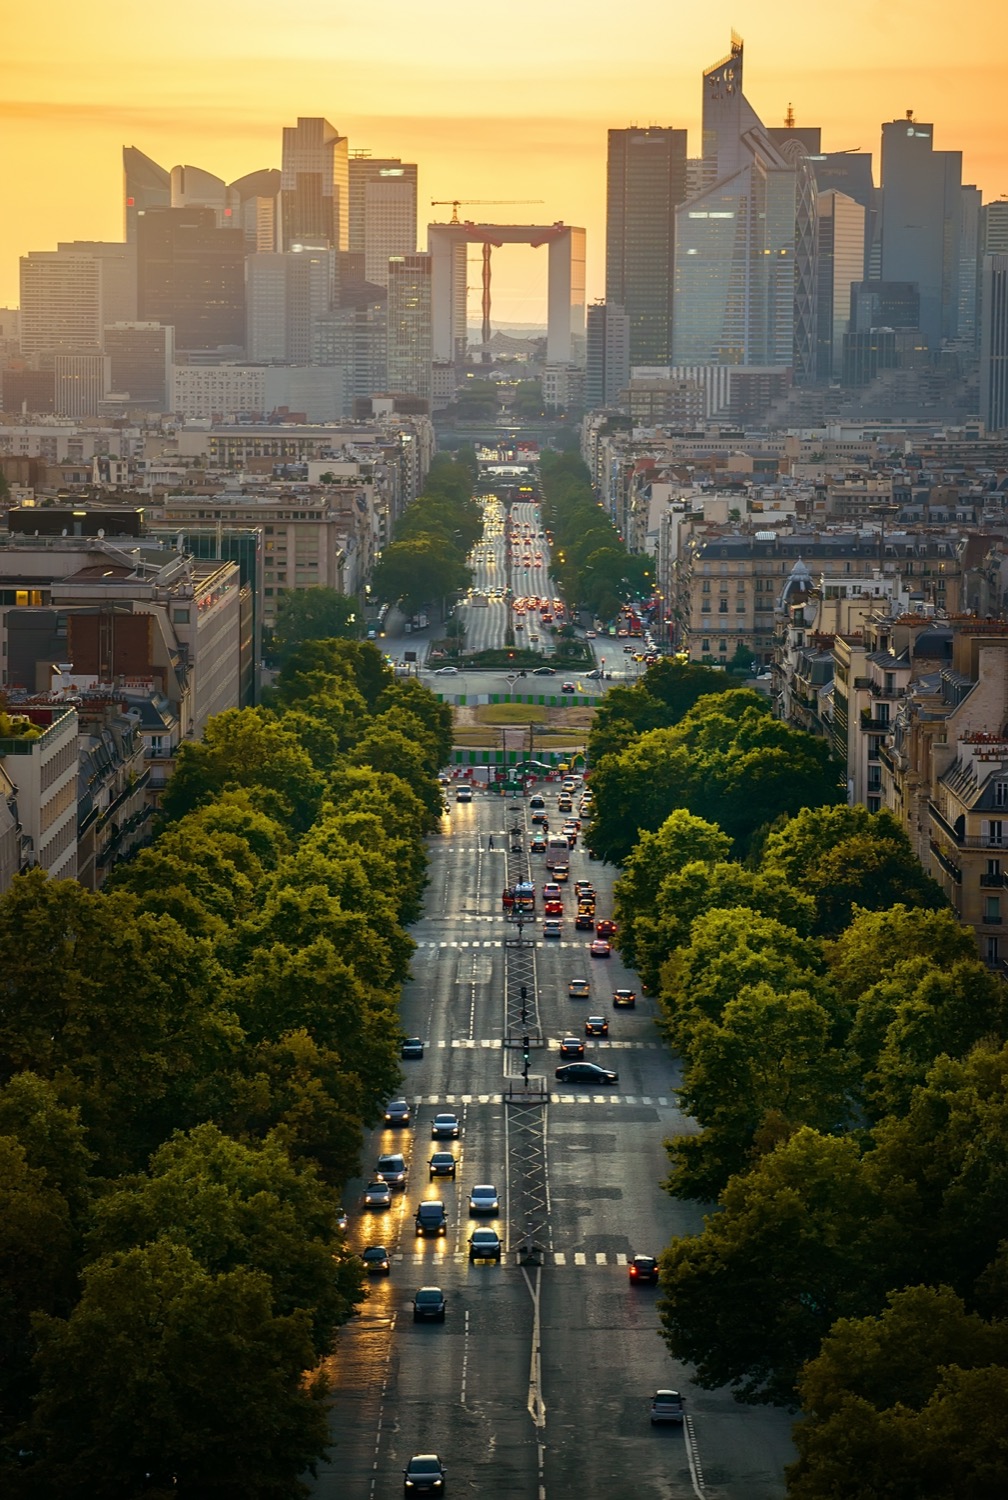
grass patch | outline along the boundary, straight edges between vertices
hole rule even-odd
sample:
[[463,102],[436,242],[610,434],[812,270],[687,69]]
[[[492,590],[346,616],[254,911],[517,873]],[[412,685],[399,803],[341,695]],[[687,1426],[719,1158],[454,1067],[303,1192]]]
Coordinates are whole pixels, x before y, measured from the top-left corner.
[[549,709],[543,705],[515,703],[502,703],[476,706],[475,715],[478,722],[488,725],[542,723],[547,720]]

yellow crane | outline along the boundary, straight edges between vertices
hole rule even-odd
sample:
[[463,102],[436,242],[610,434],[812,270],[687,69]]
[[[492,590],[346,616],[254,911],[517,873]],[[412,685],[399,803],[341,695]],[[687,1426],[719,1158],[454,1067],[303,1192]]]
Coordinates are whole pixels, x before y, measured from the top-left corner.
[[541,203],[545,200],[535,199],[531,200],[431,200],[431,206],[452,206],[453,211],[450,224],[459,224],[458,210],[459,206],[515,206],[525,204]]

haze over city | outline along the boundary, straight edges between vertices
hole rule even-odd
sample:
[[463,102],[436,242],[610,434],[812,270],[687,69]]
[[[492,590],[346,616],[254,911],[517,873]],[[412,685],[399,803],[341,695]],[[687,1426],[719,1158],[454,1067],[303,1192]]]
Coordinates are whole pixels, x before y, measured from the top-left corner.
[[[934,0],[882,8],[856,0],[841,12],[814,14],[792,0],[759,11],[717,3],[683,15],[654,0],[630,0],[617,11],[598,0],[547,7],[521,0],[492,15],[456,0],[396,15],[394,31],[356,5],[303,3],[280,21],[273,6],[221,4],[208,10],[187,0],[137,26],[108,1],[84,8],[55,0],[42,26],[36,13],[14,12],[5,18],[5,99],[0,106],[6,208],[0,228],[0,305],[18,305],[18,257],[69,239],[116,239],[122,237],[122,145],[134,145],[160,163],[194,163],[229,180],[279,163],[281,128],[302,115],[326,115],[356,148],[418,162],[420,248],[427,219],[448,218],[450,208],[430,208],[430,199],[516,200],[493,210],[495,220],[565,221],[586,226],[588,299],[603,294],[606,130],[630,124],[659,124],[688,129],[691,153],[700,152],[701,71],[725,54],[732,26],[746,38],[746,93],[767,125],[782,124],[789,104],[799,125],[820,125],[824,149],[873,151],[877,182],[880,124],[908,111],[934,124],[936,148],[963,152],[963,181],[977,184],[986,201],[1008,191],[1004,133],[996,118],[1008,18],[985,0],[964,0],[950,29],[948,8]],[[545,260],[516,247],[495,258],[495,314],[501,321],[543,321]]]

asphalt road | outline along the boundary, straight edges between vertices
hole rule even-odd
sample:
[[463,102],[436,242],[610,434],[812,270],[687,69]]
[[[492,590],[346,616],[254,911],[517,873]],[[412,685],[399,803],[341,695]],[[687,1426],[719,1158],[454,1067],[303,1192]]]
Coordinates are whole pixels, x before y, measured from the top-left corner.
[[[629,1287],[626,1262],[635,1253],[658,1253],[674,1234],[697,1231],[702,1216],[663,1193],[666,1135],[689,1126],[676,1107],[677,1065],[658,1038],[651,1000],[639,995],[635,1010],[612,1009],[612,990],[637,983],[618,957],[592,959],[587,934],[573,931],[573,885],[565,887],[563,939],[543,941],[540,919],[523,930],[533,971],[533,1021],[539,1021],[544,1045],[532,1047],[530,1073],[543,1081],[545,1104],[504,1103],[509,1080],[520,1092],[521,1050],[502,1045],[516,1001],[505,980],[514,977],[514,928],[505,924],[499,900],[508,865],[506,828],[516,813],[526,824],[528,808],[477,791],[473,804],[452,804],[433,843],[424,917],[415,928],[414,976],[401,997],[403,1026],[427,1042],[424,1060],[403,1063],[404,1093],[415,1111],[411,1129],[373,1132],[364,1149],[366,1169],[386,1150],[401,1149],[409,1158],[409,1182],[388,1213],[368,1213],[359,1206],[364,1179],[347,1189],[352,1244],[385,1242],[394,1255],[391,1276],[373,1280],[363,1310],[341,1333],[333,1360],[332,1451],[313,1489],[323,1500],[376,1500],[402,1494],[402,1471],[412,1453],[436,1450],[448,1468],[446,1494],[547,1500],[675,1500],[697,1494],[719,1500],[780,1500],[783,1466],[792,1456],[787,1415],[737,1406],[726,1392],[700,1391],[659,1340],[656,1289]],[[555,1081],[560,1036],[582,1032],[589,1012],[609,1017],[609,1041],[586,1041],[586,1055],[620,1072],[614,1088],[577,1088]],[[495,1182],[502,1199],[496,1226],[506,1245],[501,1265],[468,1262],[468,1190],[477,1182]],[[450,1108],[462,1122],[457,1180],[427,1181],[431,1138],[432,1115]],[[650,1428],[647,1401],[658,1386],[674,1386],[687,1395],[687,1428]],[[530,1175],[541,1181],[543,1265],[519,1264],[518,1248],[526,1232]],[[571,853],[571,880],[591,878],[599,893],[597,916],[610,915],[614,872],[577,848]],[[444,1198],[449,1232],[444,1241],[414,1239],[413,1214],[419,1198]],[[411,1297],[424,1283],[441,1285],[449,1301],[445,1324],[413,1324]],[[568,980],[584,975],[591,983],[591,1000],[568,999]],[[529,871],[540,888],[546,872],[533,856]]]

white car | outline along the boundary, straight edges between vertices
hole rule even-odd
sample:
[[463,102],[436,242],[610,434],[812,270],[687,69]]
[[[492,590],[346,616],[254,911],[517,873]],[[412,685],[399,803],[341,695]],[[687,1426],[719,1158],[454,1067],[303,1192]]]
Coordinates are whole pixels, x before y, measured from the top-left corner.
[[434,670],[434,675],[458,675],[458,667],[447,665]]
[[499,1211],[499,1199],[496,1187],[492,1184],[476,1184],[471,1190],[469,1201],[469,1212],[474,1215],[487,1213],[496,1215]]

